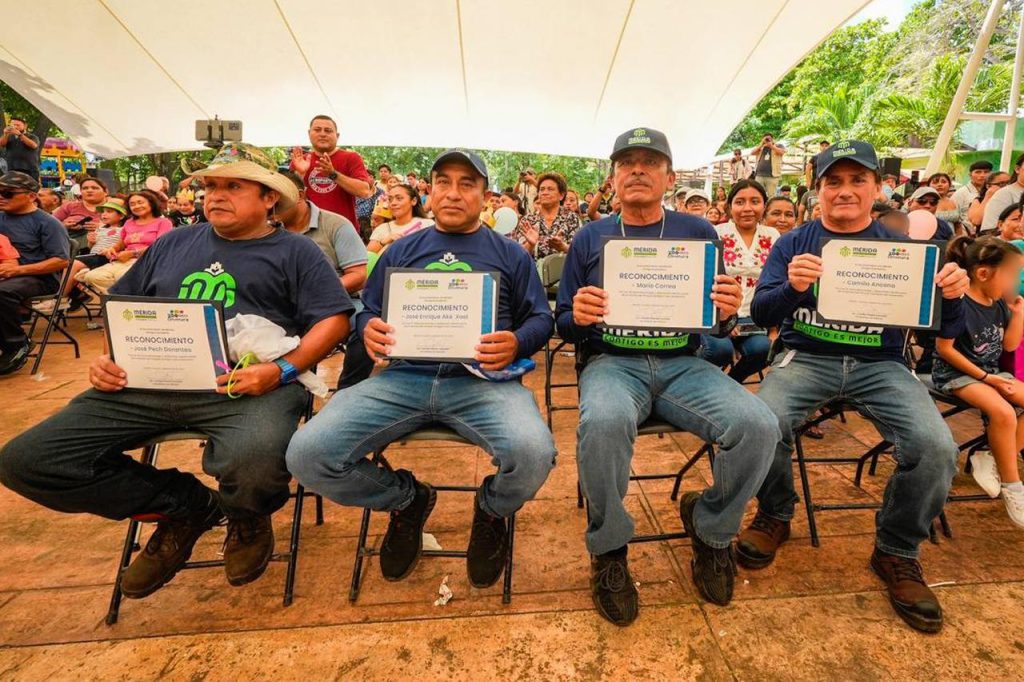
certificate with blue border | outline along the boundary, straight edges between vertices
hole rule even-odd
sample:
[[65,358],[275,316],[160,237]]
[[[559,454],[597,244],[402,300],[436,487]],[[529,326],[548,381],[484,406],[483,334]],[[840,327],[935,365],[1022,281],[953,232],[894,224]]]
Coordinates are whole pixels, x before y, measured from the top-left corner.
[[823,273],[816,287],[818,316],[825,323],[911,329],[938,329],[941,323],[941,291],[936,284],[937,275],[944,263],[945,242],[929,240],[875,240],[859,238],[823,238],[821,242]]
[[229,371],[227,347],[222,303],[218,301],[201,301],[114,295],[106,295],[102,300],[109,353],[113,362],[126,372],[127,388],[158,391],[216,391],[217,377]]
[[399,268],[388,267],[385,273],[382,319],[394,328],[392,335],[395,341],[388,358],[455,363],[474,362],[481,336],[495,331],[501,275],[496,272],[476,272]]
[[724,271],[721,243],[716,240],[703,240],[604,236],[602,244],[600,261],[598,265],[598,285],[608,293],[608,313],[604,318],[602,327],[655,332],[677,332],[716,333],[719,321],[718,310],[710,299],[715,275]]

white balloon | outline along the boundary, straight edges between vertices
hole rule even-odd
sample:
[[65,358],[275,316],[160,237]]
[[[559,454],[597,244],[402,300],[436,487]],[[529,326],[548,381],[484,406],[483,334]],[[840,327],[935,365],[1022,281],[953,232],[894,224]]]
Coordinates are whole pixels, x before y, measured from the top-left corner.
[[501,207],[494,212],[495,223],[493,229],[496,233],[504,235],[511,233],[516,228],[519,218],[513,209],[508,207]]

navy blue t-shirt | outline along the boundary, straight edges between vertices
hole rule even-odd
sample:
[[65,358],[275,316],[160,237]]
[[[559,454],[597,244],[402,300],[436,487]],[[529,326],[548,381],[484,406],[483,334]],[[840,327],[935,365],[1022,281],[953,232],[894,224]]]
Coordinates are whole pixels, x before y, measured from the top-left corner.
[[[751,313],[754,323],[764,328],[779,327],[781,339],[787,348],[825,355],[847,355],[866,360],[893,360],[902,362],[906,330],[876,326],[828,324],[819,319],[814,285],[801,294],[788,283],[788,265],[795,256],[808,253],[821,256],[821,238],[860,238],[901,241],[907,238],[890,233],[877,219],[858,233],[841,233],[830,231],[817,219],[783,235],[772,248],[757,285],[751,307]],[[956,324],[962,317],[961,301],[943,299],[942,304],[942,326]]]
[[219,237],[207,222],[185,230],[174,230],[158,238],[119,281],[110,290],[111,294],[223,301],[226,320],[243,313],[259,315],[283,327],[289,335],[303,335],[319,321],[338,314],[352,312],[354,307],[333,268],[318,247],[308,238],[279,229],[264,238],[233,241]]
[[[51,258],[69,259],[69,240],[66,228],[55,218],[44,211],[38,209],[30,213],[17,215],[0,212],[0,233],[7,237],[20,254],[18,261],[20,265],[29,265],[45,261]],[[59,280],[60,272],[42,276]]]
[[[518,341],[517,358],[528,358],[540,349],[551,336],[553,328],[551,311],[534,261],[522,246],[484,226],[470,233],[459,234],[443,232],[435,226],[418,231],[395,242],[385,251],[374,268],[362,293],[364,308],[357,316],[357,328],[361,336],[369,320],[381,316],[386,272],[387,267],[416,268],[444,271],[491,271],[500,273],[500,285],[495,331],[513,331]],[[433,365],[437,363],[417,363],[419,365]]]
[[[565,339],[575,344],[585,340],[594,352],[627,355],[654,354],[666,356],[692,354],[700,344],[700,335],[674,332],[654,332],[609,328],[599,325],[580,327],[573,322],[572,303],[576,293],[581,287],[599,285],[600,273],[599,268],[602,237],[609,236],[646,237],[657,237],[661,232],[661,220],[646,226],[620,226],[619,216],[610,216],[590,223],[577,233],[572,242],[562,274],[557,301],[556,316],[559,333]],[[709,222],[696,216],[665,210],[664,239],[697,239],[718,240],[718,235]]]
[[[963,318],[960,324],[943,325],[939,333],[940,338],[955,339],[953,346],[971,362],[985,372],[999,373],[999,360],[1004,350],[1003,340],[1011,315],[1008,305],[1002,300],[996,300],[990,305],[985,305],[976,301],[969,296],[963,298]],[[940,386],[964,374],[936,354],[932,374],[935,385]]]

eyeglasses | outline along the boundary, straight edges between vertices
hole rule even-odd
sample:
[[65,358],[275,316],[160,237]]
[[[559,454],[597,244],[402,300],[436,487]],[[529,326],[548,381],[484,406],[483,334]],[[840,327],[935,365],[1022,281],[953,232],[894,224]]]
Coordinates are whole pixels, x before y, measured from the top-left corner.
[[989,183],[990,186],[995,187],[1004,187],[1008,185],[1010,181],[1006,181]]
[[26,191],[20,190],[9,190],[5,189],[0,191],[0,196],[4,199],[9,199],[13,198],[17,195],[27,193]]

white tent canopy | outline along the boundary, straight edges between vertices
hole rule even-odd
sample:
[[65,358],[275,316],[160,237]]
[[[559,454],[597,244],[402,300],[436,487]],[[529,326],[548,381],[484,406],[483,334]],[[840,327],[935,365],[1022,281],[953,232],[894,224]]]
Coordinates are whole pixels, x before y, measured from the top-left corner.
[[455,146],[606,158],[615,135],[634,126],[653,127],[667,132],[678,167],[692,167],[707,161],[750,108],[808,52],[866,4],[866,0],[542,0],[404,0],[397,2],[298,0],[39,0],[5,4],[0,30],[0,78],[30,100],[85,149],[105,157],[199,148],[193,137],[195,118],[242,119],[246,141],[260,146],[305,144],[309,117],[321,112],[338,120],[344,145]]

